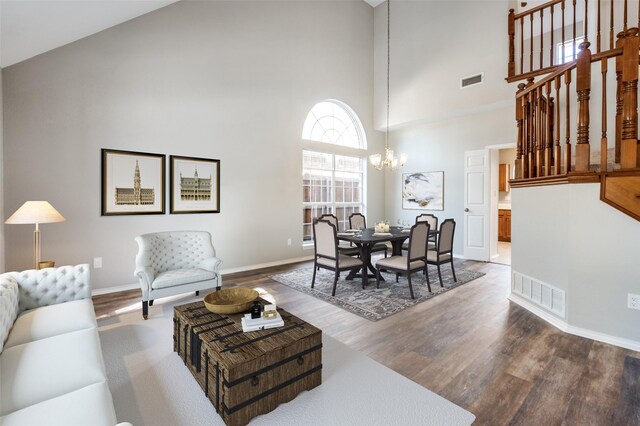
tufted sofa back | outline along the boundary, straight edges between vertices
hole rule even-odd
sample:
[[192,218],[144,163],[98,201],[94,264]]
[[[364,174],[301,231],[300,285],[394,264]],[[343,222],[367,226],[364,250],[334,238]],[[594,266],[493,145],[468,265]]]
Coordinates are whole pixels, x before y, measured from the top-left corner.
[[47,268],[39,270],[27,270],[20,272],[9,272],[1,275],[13,278],[19,285],[19,312],[42,306],[46,306],[70,301],[90,298],[91,294],[90,279],[90,269],[88,263],[74,266],[64,266],[56,268]]
[[211,241],[211,233],[204,231],[169,231],[163,232],[144,234],[135,238],[139,246],[139,250],[136,256],[136,267],[150,267],[157,274],[170,270],[200,268],[203,260],[215,256],[215,250]]

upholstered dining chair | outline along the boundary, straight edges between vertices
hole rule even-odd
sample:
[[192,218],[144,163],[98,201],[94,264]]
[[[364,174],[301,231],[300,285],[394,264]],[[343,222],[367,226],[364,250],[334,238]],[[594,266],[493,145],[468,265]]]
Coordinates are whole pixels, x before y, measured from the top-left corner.
[[[388,258],[378,260],[376,263],[376,282],[377,288],[379,288],[380,276],[380,270],[386,270],[396,273],[396,281],[397,283],[399,274],[406,274],[410,291],[411,298],[415,299],[412,285],[411,276],[414,272],[424,271],[426,267],[426,263],[427,241],[430,229],[428,222],[420,222],[413,225],[410,232],[408,247],[408,252],[406,256],[392,256]],[[427,277],[427,284],[429,292],[431,292],[428,274]]]
[[363,263],[361,259],[341,254],[338,250],[337,228],[329,221],[325,220],[318,220],[313,224],[314,242],[314,251],[315,249],[313,274],[311,288],[314,288],[316,272],[320,268],[331,270],[335,272],[332,292],[332,296],[335,296],[337,281],[341,271],[352,271],[363,268]]
[[441,225],[436,247],[427,251],[427,268],[425,268],[425,272],[428,278],[428,265],[436,265],[437,267],[439,279],[441,287],[444,287],[442,278],[440,265],[450,263],[454,281],[457,282],[454,268],[452,250],[455,228],[455,219],[446,219]]
[[[352,245],[346,242],[342,242],[338,240],[338,249],[340,253],[349,256],[359,256],[360,252],[359,248]],[[324,220],[328,221],[333,224],[337,232],[339,232],[338,220],[336,216],[332,214],[323,214],[316,220]]]
[[[361,230],[366,228],[366,220],[365,216],[360,213],[352,213],[349,217],[349,224],[351,229]],[[372,247],[371,252],[379,252],[384,251],[385,259],[388,255],[388,251],[389,247],[384,243],[377,243]]]
[[222,278],[218,270],[222,261],[216,257],[210,233],[205,231],[169,231],[144,234],[134,238],[139,247],[135,260],[136,268],[134,274],[138,277],[142,293],[142,303],[143,317],[146,321],[148,314],[148,306],[152,306],[154,299],[193,291],[198,295],[200,290],[221,288]]
[[[430,229],[433,230],[438,230],[438,219],[435,215],[431,214],[420,214],[415,218],[415,223],[424,222],[429,223]],[[436,235],[430,235],[428,239],[428,249],[435,249],[436,240]],[[408,249],[408,242],[405,242],[402,247],[403,251]]]

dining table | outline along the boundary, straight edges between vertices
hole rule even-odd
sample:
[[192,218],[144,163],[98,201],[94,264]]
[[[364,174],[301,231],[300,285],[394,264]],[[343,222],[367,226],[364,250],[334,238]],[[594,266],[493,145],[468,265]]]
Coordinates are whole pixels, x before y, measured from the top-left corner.
[[[367,228],[359,230],[351,230],[344,232],[339,232],[337,236],[339,240],[350,242],[359,248],[359,254],[363,264],[362,269],[359,275],[357,270],[351,271],[345,279],[352,280],[360,275],[362,281],[362,288],[364,289],[368,282],[368,278],[376,278],[376,270],[371,261],[371,252],[374,245],[383,242],[390,242],[392,246],[392,256],[402,255],[402,246],[404,242],[410,236],[410,228],[398,226],[390,226],[389,232],[385,233],[375,232],[374,228]],[[436,235],[438,231],[432,230],[428,235]],[[381,281],[384,281],[384,277],[380,276]],[[371,273],[367,273],[367,268]]]

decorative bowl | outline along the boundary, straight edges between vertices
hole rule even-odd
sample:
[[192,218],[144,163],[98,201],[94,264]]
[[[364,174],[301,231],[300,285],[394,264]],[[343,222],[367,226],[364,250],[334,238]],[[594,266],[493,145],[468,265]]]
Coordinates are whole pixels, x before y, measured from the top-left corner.
[[248,288],[232,288],[228,289],[223,289],[207,294],[204,299],[204,304],[209,311],[220,314],[233,314],[248,311],[251,307],[254,301],[259,295],[258,291]]

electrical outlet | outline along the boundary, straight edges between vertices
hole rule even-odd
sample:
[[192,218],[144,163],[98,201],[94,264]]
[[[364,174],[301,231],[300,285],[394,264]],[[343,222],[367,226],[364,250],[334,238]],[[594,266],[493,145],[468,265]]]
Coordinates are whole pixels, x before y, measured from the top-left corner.
[[100,257],[94,257],[93,260],[93,265],[94,269],[102,268],[102,258]]
[[290,237],[287,241],[287,245],[290,246],[291,246],[292,242],[292,240]]
[[628,296],[628,308],[640,310],[640,295],[633,294],[629,293]]

